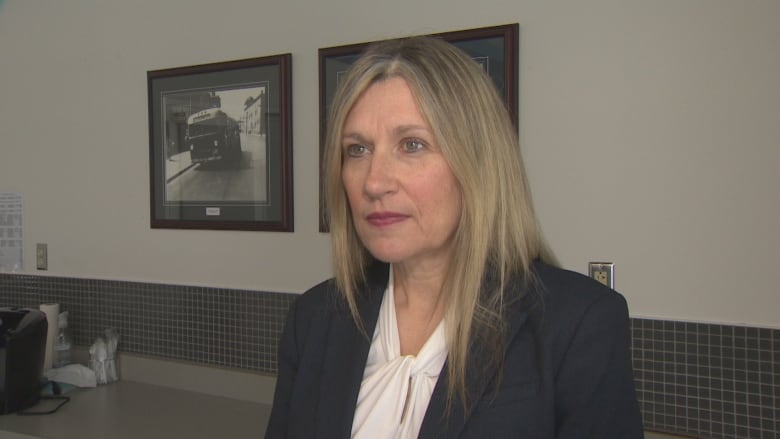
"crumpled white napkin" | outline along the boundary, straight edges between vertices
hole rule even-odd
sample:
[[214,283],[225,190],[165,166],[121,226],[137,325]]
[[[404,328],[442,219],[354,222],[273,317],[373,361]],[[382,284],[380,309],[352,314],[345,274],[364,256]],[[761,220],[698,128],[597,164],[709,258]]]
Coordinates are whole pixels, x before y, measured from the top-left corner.
[[74,363],[58,368],[51,368],[43,374],[51,381],[70,384],[79,387],[96,387],[97,381],[94,371],[81,364]]

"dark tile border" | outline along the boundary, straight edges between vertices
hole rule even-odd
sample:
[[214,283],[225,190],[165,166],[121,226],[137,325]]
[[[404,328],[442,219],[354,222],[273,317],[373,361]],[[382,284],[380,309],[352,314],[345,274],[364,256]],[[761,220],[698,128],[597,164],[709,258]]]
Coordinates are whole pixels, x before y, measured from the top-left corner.
[[119,351],[128,352],[271,373],[277,371],[276,348],[288,309],[296,295],[280,293],[118,281],[79,279],[25,275],[0,275],[0,306],[38,307],[40,303],[53,302],[60,303],[61,309],[70,311],[69,321],[74,341],[77,345],[88,346],[109,327],[116,328],[120,335]]
[[646,428],[709,438],[777,438],[780,425],[778,421],[780,394],[780,330],[763,328],[634,318],[631,322],[633,365],[639,398]]

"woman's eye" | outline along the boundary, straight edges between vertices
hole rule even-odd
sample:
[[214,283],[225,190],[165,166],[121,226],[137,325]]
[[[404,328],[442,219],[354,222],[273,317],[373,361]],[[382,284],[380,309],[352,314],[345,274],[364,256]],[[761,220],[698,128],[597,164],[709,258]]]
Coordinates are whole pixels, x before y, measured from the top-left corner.
[[407,152],[415,152],[421,150],[425,147],[425,145],[422,141],[415,139],[411,139],[403,142],[403,149]]
[[360,156],[366,153],[367,149],[364,145],[358,144],[351,144],[346,147],[346,151],[347,155],[355,157],[356,156]]

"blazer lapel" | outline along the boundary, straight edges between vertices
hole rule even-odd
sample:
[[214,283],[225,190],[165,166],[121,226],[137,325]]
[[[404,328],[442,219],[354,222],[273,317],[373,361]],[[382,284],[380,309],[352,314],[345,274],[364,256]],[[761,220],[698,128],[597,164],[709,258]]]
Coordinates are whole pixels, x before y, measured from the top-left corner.
[[387,264],[368,269],[368,284],[364,295],[358,303],[359,312],[363,320],[365,334],[358,329],[346,305],[334,311],[327,339],[328,344],[323,365],[319,402],[319,418],[317,422],[318,437],[331,438],[350,438],[353,419],[371,340],[377,321],[384,291],[387,285],[388,275]]
[[[488,384],[497,374],[497,367],[493,366],[491,370],[485,370],[484,363],[481,359],[485,358],[485,346],[477,342],[469,354],[467,361],[466,374],[466,387],[467,393],[472,398],[468,413],[464,411],[461,399],[456,397],[451,404],[451,414],[447,416],[446,405],[448,380],[447,363],[443,366],[442,371],[435,387],[418,436],[419,439],[438,438],[455,438],[460,435],[476,404],[483,398]],[[528,317],[527,309],[528,297],[525,296],[508,307],[507,312],[508,324],[506,344],[510,345],[521,327],[523,327]],[[524,289],[514,290],[518,293]]]

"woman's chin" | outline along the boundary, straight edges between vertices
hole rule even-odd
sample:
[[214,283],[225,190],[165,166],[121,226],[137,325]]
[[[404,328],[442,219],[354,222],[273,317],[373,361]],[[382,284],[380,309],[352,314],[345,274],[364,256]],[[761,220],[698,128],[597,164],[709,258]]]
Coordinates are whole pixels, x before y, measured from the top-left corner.
[[400,263],[407,259],[409,256],[408,252],[400,251],[399,249],[387,248],[369,248],[369,251],[372,256],[379,261],[386,263]]

